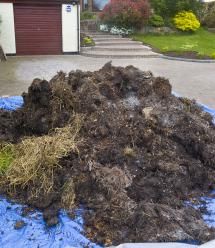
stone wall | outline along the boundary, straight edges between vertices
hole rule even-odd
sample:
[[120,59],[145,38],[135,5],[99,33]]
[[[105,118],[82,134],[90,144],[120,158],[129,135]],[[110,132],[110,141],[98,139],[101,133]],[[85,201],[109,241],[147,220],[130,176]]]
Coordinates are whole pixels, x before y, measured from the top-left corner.
[[95,20],[81,20],[80,27],[81,31],[80,29],[81,33],[90,32],[96,32],[97,30],[97,21]]

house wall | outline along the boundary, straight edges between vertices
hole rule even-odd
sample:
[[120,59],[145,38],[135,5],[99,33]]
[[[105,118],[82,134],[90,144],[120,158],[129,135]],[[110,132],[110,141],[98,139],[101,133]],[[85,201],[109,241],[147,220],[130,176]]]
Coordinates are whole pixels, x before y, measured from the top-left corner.
[[15,54],[16,52],[15,34],[14,25],[14,19],[13,4],[11,3],[0,3],[0,14],[2,22],[0,24],[0,42],[3,48],[5,53],[10,54]]
[[79,46],[80,42],[79,33],[80,21],[78,13],[79,9],[79,6],[77,5],[62,4],[62,23],[63,43],[63,51],[64,53],[73,52],[78,52],[79,50]]
[[[71,53],[80,51],[80,36],[79,32],[80,22],[79,16],[80,6],[78,5],[62,4],[62,49],[64,53]],[[13,3],[4,3],[0,0],[0,14],[2,21],[0,25],[0,42],[6,54],[16,54],[16,47],[14,17]],[[22,0],[24,1],[18,1],[23,3],[26,1]],[[58,1],[53,1],[52,4],[57,2]],[[71,7],[71,11],[69,11],[70,9]],[[67,0],[64,1],[67,2]],[[27,0],[26,3],[27,5]]]

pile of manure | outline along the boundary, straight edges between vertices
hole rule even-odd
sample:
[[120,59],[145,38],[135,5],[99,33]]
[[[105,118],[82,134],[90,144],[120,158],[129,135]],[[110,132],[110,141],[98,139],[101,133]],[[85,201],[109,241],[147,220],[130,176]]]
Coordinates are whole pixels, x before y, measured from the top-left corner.
[[189,201],[198,203],[198,199],[215,188],[215,127],[211,116],[203,111],[193,100],[175,97],[172,93],[172,87],[167,79],[153,76],[152,72],[144,72],[132,66],[122,67],[115,67],[108,63],[101,69],[94,72],[72,71],[68,74],[60,72],[49,81],[35,79],[29,88],[27,93],[23,93],[24,103],[23,107],[13,112],[0,111],[0,154],[6,144],[10,146],[14,156],[0,174],[0,191],[11,198],[42,210],[47,225],[57,224],[58,209],[65,208],[71,211],[81,206],[85,208],[85,234],[93,241],[103,245],[107,245],[131,242],[192,240],[207,241],[215,238],[215,230],[204,223],[201,211],[190,206]]

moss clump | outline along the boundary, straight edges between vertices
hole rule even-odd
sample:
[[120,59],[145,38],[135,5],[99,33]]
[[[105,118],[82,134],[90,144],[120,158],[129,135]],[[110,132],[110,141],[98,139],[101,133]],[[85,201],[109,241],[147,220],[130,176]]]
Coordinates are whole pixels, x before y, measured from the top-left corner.
[[3,175],[7,170],[13,161],[15,156],[14,147],[12,144],[1,144],[0,147],[0,174]]

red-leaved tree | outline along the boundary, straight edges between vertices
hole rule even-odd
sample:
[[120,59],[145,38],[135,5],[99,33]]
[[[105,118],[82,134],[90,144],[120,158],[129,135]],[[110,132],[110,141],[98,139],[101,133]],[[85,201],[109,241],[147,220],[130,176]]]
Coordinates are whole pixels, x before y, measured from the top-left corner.
[[148,19],[150,14],[150,5],[148,0],[110,0],[110,1],[105,7],[101,13],[100,15],[100,19],[105,23],[112,25],[116,25],[117,27],[134,28],[140,28],[144,23],[144,21]]

